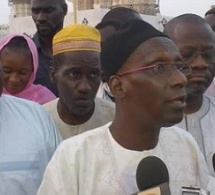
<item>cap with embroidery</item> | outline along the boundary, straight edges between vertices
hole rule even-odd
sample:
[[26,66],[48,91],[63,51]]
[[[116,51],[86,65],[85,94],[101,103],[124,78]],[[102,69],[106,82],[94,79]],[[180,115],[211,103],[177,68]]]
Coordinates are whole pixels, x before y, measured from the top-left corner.
[[101,37],[99,31],[95,28],[88,25],[76,24],[72,25],[70,25],[64,28],[55,35],[53,39],[53,54],[54,56],[65,52],[74,51],[93,51],[100,52],[101,50]]

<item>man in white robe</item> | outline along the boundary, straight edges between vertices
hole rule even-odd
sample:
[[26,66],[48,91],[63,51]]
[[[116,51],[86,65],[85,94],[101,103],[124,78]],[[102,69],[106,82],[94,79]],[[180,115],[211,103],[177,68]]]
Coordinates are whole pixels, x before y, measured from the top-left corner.
[[[182,119],[185,106],[186,90],[185,88],[187,81],[185,74],[190,74],[190,68],[184,64],[178,49],[171,40],[146,22],[139,20],[133,20],[123,27],[105,42],[101,54],[101,58],[105,75],[109,83],[110,89],[115,98],[116,106],[116,114],[113,122],[64,141],[59,147],[47,167],[38,195],[44,195],[48,194],[57,195],[92,195],[96,194],[101,195],[129,195],[139,191],[136,182],[135,176],[138,163],[144,158],[148,156],[156,156],[163,160],[167,167],[169,174],[169,184],[172,195],[181,195],[182,186],[186,187],[195,186],[211,192],[211,195],[215,195],[215,186],[214,179],[210,176],[204,159],[195,141],[190,134],[176,127],[169,127]],[[165,126],[170,128],[161,128]]]
[[146,156],[156,156],[163,160],[167,166],[170,178],[170,187],[172,195],[180,195],[181,186],[196,186],[211,190],[211,195],[215,193],[215,188],[213,179],[210,181],[205,161],[199,150],[199,149],[192,136],[175,127],[165,128],[161,130],[159,141],[156,147],[150,150],[140,151],[130,150],[123,147],[119,144],[116,141],[112,136],[109,129],[110,124],[107,125],[67,140],[59,147],[47,169],[41,188],[38,194],[43,195],[49,194],[56,195],[79,195],[97,194],[112,195],[130,195],[138,191],[139,191],[136,182],[136,169],[139,162]]
[[183,119],[177,126],[186,130],[191,133],[197,142],[201,150],[204,155],[208,165],[211,175],[215,176],[215,171],[213,165],[213,156],[215,153],[215,122],[214,118],[215,114],[215,101],[214,97],[207,96],[204,94],[207,89],[210,85],[213,80],[215,73],[215,39],[214,34],[211,28],[204,19],[199,16],[192,14],[185,14],[172,19],[165,27],[165,32],[175,43],[179,47],[181,55],[186,63],[192,68],[192,74],[187,76],[188,81],[187,90],[187,96],[185,113]]

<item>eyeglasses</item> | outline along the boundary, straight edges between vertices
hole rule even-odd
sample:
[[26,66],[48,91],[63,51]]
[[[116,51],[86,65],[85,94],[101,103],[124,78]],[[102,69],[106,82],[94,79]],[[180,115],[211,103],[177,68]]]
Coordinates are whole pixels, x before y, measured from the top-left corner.
[[191,74],[191,67],[184,64],[185,63],[181,63],[177,62],[179,63],[159,63],[157,64],[144,67],[131,70],[118,74],[119,76],[123,76],[129,74],[140,71],[144,71],[152,69],[155,74],[159,74],[167,76],[170,76],[175,70],[179,70],[181,72],[185,75],[187,76],[187,75]]
[[215,49],[210,49],[206,50],[203,52],[196,51],[194,50],[189,49],[185,50],[180,50],[181,56],[182,54],[183,59],[186,63],[190,63],[194,61],[200,54],[201,56],[205,61],[205,62],[210,63],[215,63]]

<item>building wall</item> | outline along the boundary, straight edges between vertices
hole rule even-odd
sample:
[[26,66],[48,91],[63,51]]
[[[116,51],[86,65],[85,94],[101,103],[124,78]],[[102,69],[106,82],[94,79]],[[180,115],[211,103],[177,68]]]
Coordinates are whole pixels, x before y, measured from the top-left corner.
[[11,3],[12,9],[12,17],[16,18],[17,17],[22,17],[29,16],[31,15],[31,11],[30,0],[12,0],[12,5]]
[[101,0],[101,7],[103,8],[107,8],[121,6],[128,7],[132,8],[141,14],[150,15],[156,15],[157,10],[155,9],[158,7],[157,2],[156,0]]
[[[21,17],[15,18],[11,17],[9,20],[10,29],[9,30],[10,33],[14,32],[19,33],[26,33],[31,36],[32,36],[35,34],[36,30],[36,28],[31,16],[27,16],[25,17]],[[88,21],[88,24],[92,26],[95,26],[101,19],[102,12],[101,12],[97,10],[87,10],[83,11],[78,11],[77,23],[80,23],[80,25],[85,17]],[[66,26],[72,24],[73,24],[74,18],[73,13],[69,12],[66,16],[64,22],[64,26]]]
[[[27,17],[23,17],[15,18],[11,17],[9,21],[10,28],[9,31],[10,33],[14,32],[21,33],[26,33],[32,36],[36,33],[36,28],[32,19],[31,16],[25,16]],[[108,9],[102,9],[97,5],[93,7],[96,9],[78,11],[77,14],[77,23],[81,24],[84,18],[86,18],[88,22],[89,25],[94,26],[101,21],[101,18],[107,13]],[[145,15],[141,14],[142,18],[146,21],[148,22],[156,28],[163,31],[163,27],[161,23],[162,17],[160,14],[155,15],[157,16]],[[74,20],[73,12],[69,12],[65,17],[64,26],[66,26],[70,24],[73,24]],[[171,18],[166,17],[167,21]]]
[[9,23],[10,27],[9,32],[12,33],[25,33],[31,36],[34,35],[34,34],[36,30],[34,23],[31,16],[27,16],[23,17],[19,17],[15,18],[11,17],[9,19]]
[[9,25],[7,24],[4,24],[0,25],[0,39],[9,33]]

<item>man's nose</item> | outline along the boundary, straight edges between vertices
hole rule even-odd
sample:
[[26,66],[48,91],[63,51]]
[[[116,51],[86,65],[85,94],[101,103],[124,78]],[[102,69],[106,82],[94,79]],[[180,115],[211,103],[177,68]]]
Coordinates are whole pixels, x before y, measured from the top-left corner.
[[192,69],[206,69],[210,66],[209,65],[206,61],[202,56],[203,55],[199,54],[198,55],[195,60],[194,59],[190,65]]
[[187,77],[179,70],[177,68],[175,72],[174,70],[174,72],[171,76],[170,81],[171,79],[170,85],[172,86],[176,86],[185,87],[187,84]]
[[42,21],[46,20],[46,18],[45,14],[41,11],[37,14],[36,20],[37,18],[37,21]]
[[78,85],[78,90],[83,93],[89,93],[91,89],[89,82],[87,78],[82,78]]

